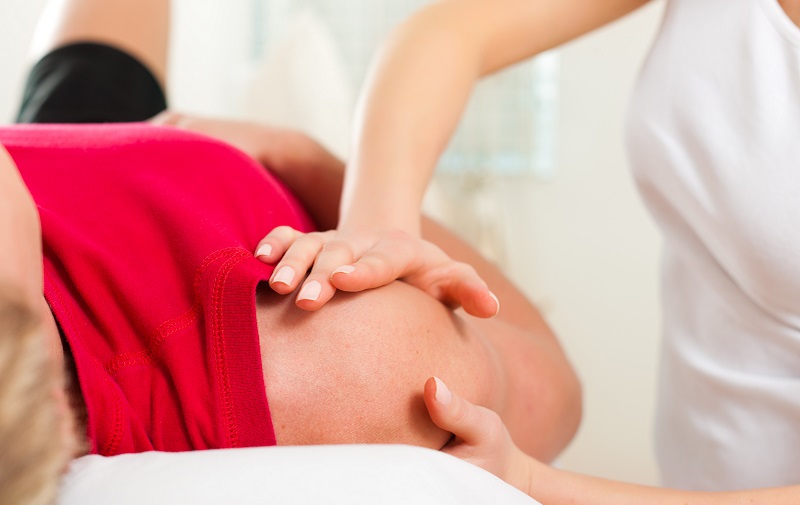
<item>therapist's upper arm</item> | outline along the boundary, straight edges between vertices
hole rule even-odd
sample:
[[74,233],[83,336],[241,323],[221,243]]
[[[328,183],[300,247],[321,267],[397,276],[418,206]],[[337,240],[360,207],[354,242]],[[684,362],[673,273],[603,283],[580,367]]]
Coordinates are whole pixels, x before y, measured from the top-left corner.
[[596,0],[588,2],[584,0],[442,0],[419,13],[420,23],[455,34],[467,45],[475,44],[474,49],[481,56],[479,74],[484,75],[532,57],[544,51],[554,48],[616,20],[646,4],[649,0]]

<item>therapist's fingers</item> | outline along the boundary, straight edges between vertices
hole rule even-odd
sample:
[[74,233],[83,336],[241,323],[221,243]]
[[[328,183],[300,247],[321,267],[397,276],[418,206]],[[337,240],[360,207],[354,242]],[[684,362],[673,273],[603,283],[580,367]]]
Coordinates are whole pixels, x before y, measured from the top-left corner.
[[497,297],[493,294],[474,268],[466,263],[451,261],[436,267],[410,275],[405,280],[409,283],[427,292],[444,303],[452,307],[462,306],[467,313],[477,317],[486,318],[497,316],[500,309],[500,303]]
[[301,234],[303,233],[289,226],[280,226],[275,228],[262,239],[257,246],[255,252],[255,257],[266,263],[272,264],[281,259],[288,249]]
[[[288,294],[294,291],[304,279],[308,270],[313,264],[319,252],[324,246],[330,232],[315,232],[304,234],[298,234],[276,265],[269,282],[273,290],[281,294]],[[328,286],[328,290],[333,290],[333,286]]]
[[357,233],[336,232],[335,236],[329,236],[316,258],[312,269],[298,295],[297,306],[309,310],[317,310],[335,294],[336,289],[353,292],[366,290],[383,286],[403,277],[422,263],[418,245],[420,241],[401,231]]
[[353,292],[385,285],[396,279],[400,279],[422,290],[451,307],[461,306],[471,315],[484,318],[495,316],[499,310],[499,302],[473,267],[465,263],[454,261],[435,245],[402,232],[391,232],[384,236],[361,255],[357,261],[351,264],[342,264],[347,259],[344,255],[338,258],[338,267],[332,271],[331,282],[337,289]]
[[[458,395],[451,392],[442,380],[436,377],[430,377],[424,385],[424,399],[430,416],[433,422],[440,428],[454,434],[456,438],[449,444],[451,449],[469,447],[476,453],[491,453],[495,445],[498,452],[504,441],[507,431],[499,415],[488,409],[472,404]],[[447,447],[444,452],[449,452]]]
[[273,290],[281,294],[288,294],[300,287],[296,300],[297,307],[307,310],[317,310],[333,297],[337,289],[353,292],[380,287],[400,279],[424,291],[450,307],[460,307],[473,316],[485,318],[495,316],[499,310],[499,302],[473,267],[465,263],[454,261],[436,245],[399,230],[393,230],[362,233],[347,233],[336,231],[301,233],[289,227],[278,227],[263,239],[256,252],[257,257],[269,263],[278,262],[269,283]]
[[[404,277],[415,271],[423,269],[426,264],[432,262],[441,262],[443,257],[425,258],[421,240],[399,231],[393,231],[385,234],[375,241],[359,256],[355,262],[349,264],[340,262],[331,273],[331,281],[336,288],[345,291],[353,292],[378,287]],[[339,260],[345,259],[345,255],[340,255]],[[336,262],[331,262],[332,267]]]
[[331,280],[332,273],[344,265],[352,263],[356,254],[354,240],[335,239],[336,235],[328,235],[325,243],[321,246],[312,266],[296,298],[296,305],[305,310],[318,310],[333,297],[337,289]]
[[487,408],[475,405],[449,390],[442,380],[432,376],[425,384],[423,394],[425,403],[432,421],[441,429],[451,432],[454,436],[442,451],[474,464],[490,472],[530,495],[533,460],[522,452],[513,442],[507,428],[498,414]]

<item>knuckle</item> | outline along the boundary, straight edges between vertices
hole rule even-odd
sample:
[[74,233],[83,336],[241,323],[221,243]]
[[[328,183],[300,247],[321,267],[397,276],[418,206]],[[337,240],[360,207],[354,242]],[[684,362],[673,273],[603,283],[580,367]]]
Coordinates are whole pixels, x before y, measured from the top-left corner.
[[322,252],[329,253],[338,253],[340,254],[345,253],[352,257],[354,256],[354,250],[352,245],[349,241],[337,239],[326,241],[322,247]]
[[392,245],[393,255],[406,258],[412,258],[416,256],[417,252],[416,246],[413,242],[405,241],[400,241]]
[[451,262],[451,268],[454,273],[465,275],[477,275],[476,270],[469,264],[464,262],[456,261]]
[[373,273],[384,277],[399,278],[402,273],[401,267],[395,263],[394,256],[383,250],[373,250],[363,257],[363,261],[367,264]]
[[452,417],[453,421],[456,426],[463,426],[469,424],[470,411],[466,402],[462,401],[456,401],[453,406],[452,413]]
[[483,423],[488,428],[490,432],[497,433],[502,433],[505,429],[505,425],[499,414],[491,410],[487,409],[483,409],[485,419]]
[[295,231],[291,226],[282,225],[273,229],[267,236],[275,238],[282,240],[287,240],[291,239],[294,235]]
[[309,244],[315,246],[318,250],[324,243],[324,239],[319,232],[310,232],[312,233],[300,234],[296,237],[295,242],[305,244]]
[[413,242],[414,238],[407,232],[403,230],[397,229],[393,229],[386,232],[385,235],[386,239],[393,241],[406,242]]
[[460,281],[460,282],[473,280],[481,278],[473,266],[463,262],[453,261],[444,266],[443,274],[447,278]]

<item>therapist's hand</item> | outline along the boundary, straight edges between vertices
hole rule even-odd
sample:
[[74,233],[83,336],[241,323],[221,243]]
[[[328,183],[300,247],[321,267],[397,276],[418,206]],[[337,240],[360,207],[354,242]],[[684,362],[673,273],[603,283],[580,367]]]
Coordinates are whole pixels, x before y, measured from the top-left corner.
[[[275,292],[289,295],[302,284],[296,304],[305,310],[317,310],[332,298],[337,289],[352,292],[379,287],[400,279],[422,290],[451,307],[462,306],[466,312],[478,317],[491,317],[497,314],[499,307],[498,301],[472,267],[452,259],[434,244],[402,231],[374,229],[356,232],[332,231],[303,234],[287,227],[278,227],[257,244],[256,255],[265,262],[277,265],[270,283]],[[345,165],[315,140],[300,132],[261,125],[256,123],[188,115],[166,110],[151,120],[153,124],[182,128],[213,137],[232,145],[262,164],[282,180],[295,194],[320,228],[331,230],[337,226],[339,203]]]
[[473,404],[450,391],[440,379],[432,377],[426,381],[424,388],[424,400],[432,421],[440,428],[453,434],[453,438],[440,450],[476,465],[488,471],[531,496],[531,483],[534,470],[542,464],[525,454],[514,444],[506,427],[498,414],[491,410]]
[[307,310],[317,310],[334,296],[336,289],[352,292],[379,287],[399,279],[422,290],[451,307],[463,307],[466,312],[478,317],[491,317],[497,314],[499,307],[498,301],[472,266],[455,261],[434,244],[399,230],[378,230],[363,232],[328,231],[304,234],[288,227],[278,227],[263,239],[256,250],[256,257],[268,263],[277,263],[269,285],[280,294],[290,294],[300,287],[296,305]]

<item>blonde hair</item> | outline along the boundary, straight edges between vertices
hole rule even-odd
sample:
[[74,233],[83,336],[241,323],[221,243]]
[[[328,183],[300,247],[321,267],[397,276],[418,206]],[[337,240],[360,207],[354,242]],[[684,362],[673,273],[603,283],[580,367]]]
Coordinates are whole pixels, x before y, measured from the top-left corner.
[[41,505],[54,503],[61,478],[72,455],[74,442],[65,424],[65,416],[69,415],[67,409],[58,403],[56,395],[63,382],[50,358],[41,323],[35,312],[14,298],[12,291],[0,288],[0,503]]

